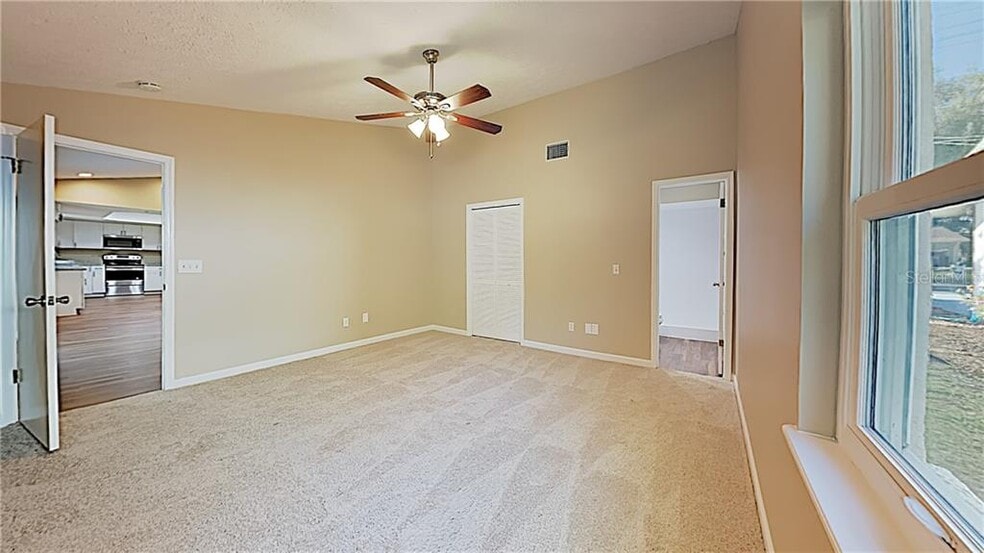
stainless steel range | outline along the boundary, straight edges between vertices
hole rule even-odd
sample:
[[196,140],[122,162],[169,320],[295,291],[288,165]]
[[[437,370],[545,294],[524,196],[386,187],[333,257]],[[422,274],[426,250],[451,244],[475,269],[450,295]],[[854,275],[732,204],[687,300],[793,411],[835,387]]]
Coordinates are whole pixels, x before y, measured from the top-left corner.
[[106,290],[106,296],[139,295],[144,294],[144,284],[145,270],[141,255],[131,254],[104,254],[102,257],[105,268]]

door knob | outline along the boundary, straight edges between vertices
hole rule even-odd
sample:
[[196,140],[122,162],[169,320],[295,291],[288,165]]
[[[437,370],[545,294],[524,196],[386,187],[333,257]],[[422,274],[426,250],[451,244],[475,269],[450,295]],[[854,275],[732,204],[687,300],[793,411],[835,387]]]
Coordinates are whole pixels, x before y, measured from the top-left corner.
[[45,305],[45,296],[42,295],[36,298],[28,297],[25,300],[25,307],[35,307],[39,306],[44,307]]
[[723,284],[719,282],[715,282],[711,284],[713,285],[711,286],[715,287],[719,287]]
[[59,304],[69,304],[71,300],[70,301],[70,296],[64,296],[56,297],[55,302]]

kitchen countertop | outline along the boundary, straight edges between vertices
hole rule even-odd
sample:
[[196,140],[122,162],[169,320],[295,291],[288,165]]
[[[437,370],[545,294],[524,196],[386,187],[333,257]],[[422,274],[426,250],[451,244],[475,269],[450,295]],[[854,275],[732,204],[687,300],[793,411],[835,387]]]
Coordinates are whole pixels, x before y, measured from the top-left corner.
[[56,264],[55,271],[82,271],[87,270],[87,266],[57,266]]

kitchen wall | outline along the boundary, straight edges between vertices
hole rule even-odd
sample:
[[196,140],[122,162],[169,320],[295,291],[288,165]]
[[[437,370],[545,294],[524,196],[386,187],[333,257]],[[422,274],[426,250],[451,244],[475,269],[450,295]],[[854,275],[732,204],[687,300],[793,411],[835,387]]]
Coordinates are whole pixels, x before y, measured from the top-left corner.
[[161,211],[162,192],[161,191],[161,178],[123,178],[119,179],[60,179],[56,181],[55,194],[56,201],[60,201],[103,206],[109,206],[151,211]]
[[[2,83],[2,121],[26,126],[46,111],[57,117],[57,132],[176,157],[175,248],[177,259],[203,259],[204,273],[176,275],[176,377],[190,376],[431,323],[428,160],[420,144],[406,138],[407,130],[128,97]],[[371,324],[360,323],[362,310],[371,312]],[[352,317],[352,328],[342,329],[342,316]]]
[[802,223],[802,96],[801,4],[794,2],[743,2],[737,34],[738,100],[737,242],[735,369],[765,507],[776,551],[827,551],[831,548],[781,432],[782,423],[797,423]]
[[[431,215],[434,246],[434,323],[458,328],[466,328],[465,207],[468,203],[515,197],[525,197],[525,338],[529,340],[647,359],[650,355],[652,180],[733,170],[735,166],[736,100],[735,39],[728,37],[617,75],[536,100],[486,117],[505,126],[501,135],[493,137],[452,126],[453,138],[442,146],[434,163]],[[545,144],[570,139],[570,156],[567,160],[544,162]],[[599,323],[598,336],[567,331],[568,321]],[[612,275],[613,263],[620,263],[620,275]]]

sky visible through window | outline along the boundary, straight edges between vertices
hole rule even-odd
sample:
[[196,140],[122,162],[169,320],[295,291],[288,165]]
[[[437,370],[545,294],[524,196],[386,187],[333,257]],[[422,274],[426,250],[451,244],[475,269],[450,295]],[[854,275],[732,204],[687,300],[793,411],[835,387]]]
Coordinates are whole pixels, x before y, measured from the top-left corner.
[[948,79],[968,73],[984,71],[984,2],[944,2],[932,2],[931,11],[933,31],[933,51],[934,71],[938,78]]

